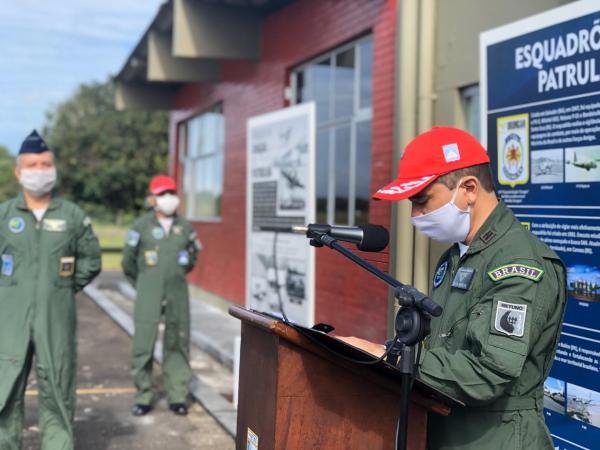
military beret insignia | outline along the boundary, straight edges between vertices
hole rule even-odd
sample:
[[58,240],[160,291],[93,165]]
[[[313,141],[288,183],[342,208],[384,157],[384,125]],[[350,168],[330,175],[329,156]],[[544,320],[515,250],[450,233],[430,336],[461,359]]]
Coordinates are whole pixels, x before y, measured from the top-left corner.
[[541,279],[544,273],[544,270],[537,268],[520,264],[510,264],[506,265],[503,265],[488,272],[488,276],[494,281],[499,281],[511,277],[522,277],[537,282]]

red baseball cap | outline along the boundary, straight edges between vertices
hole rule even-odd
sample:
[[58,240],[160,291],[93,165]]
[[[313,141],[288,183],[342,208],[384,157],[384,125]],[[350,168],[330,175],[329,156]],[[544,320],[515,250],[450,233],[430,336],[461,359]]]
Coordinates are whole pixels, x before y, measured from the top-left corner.
[[159,195],[164,192],[169,191],[177,191],[177,186],[176,181],[172,178],[168,176],[164,175],[157,175],[151,179],[149,186],[149,190],[152,195]]
[[459,169],[490,162],[487,152],[475,137],[460,129],[449,127],[433,127],[432,129],[417,136],[407,145],[399,163],[398,177],[394,181],[380,189],[372,197],[383,200],[401,200],[406,199],[420,192],[440,176],[453,171]]

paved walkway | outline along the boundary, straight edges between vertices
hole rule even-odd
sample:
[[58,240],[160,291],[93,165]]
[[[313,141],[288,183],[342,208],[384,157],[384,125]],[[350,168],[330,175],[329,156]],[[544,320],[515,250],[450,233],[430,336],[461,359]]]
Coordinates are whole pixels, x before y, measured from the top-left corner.
[[[75,427],[76,449],[95,450],[186,450],[191,449],[214,450],[227,450],[235,448],[233,439],[215,420],[208,412],[197,403],[192,404],[189,416],[179,417],[171,413],[164,398],[160,373],[160,366],[156,366],[155,384],[160,398],[155,408],[149,415],[139,418],[132,416],[129,411],[133,401],[133,393],[130,369],[131,338],[85,295],[79,294],[78,301],[79,332],[78,336],[79,354],[78,391]],[[27,389],[26,408],[26,428],[24,432],[24,450],[36,450],[40,448],[37,420],[36,376],[32,376]]]
[[[192,330],[191,365],[194,372],[194,379],[192,383],[192,394],[224,428],[227,432],[234,436],[236,431],[237,412],[233,404],[233,350],[235,338],[240,332],[240,322],[214,306],[204,304],[197,299],[191,299],[191,320]],[[132,316],[134,305],[135,291],[124,279],[120,272],[104,272],[85,291],[105,312],[109,316],[131,336],[134,331]],[[162,361],[162,330],[165,328],[161,326],[155,349],[155,361]]]

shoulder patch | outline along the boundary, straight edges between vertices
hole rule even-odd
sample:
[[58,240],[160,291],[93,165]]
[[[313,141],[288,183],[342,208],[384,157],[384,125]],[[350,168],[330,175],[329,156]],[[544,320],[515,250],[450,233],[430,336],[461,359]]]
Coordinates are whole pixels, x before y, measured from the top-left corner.
[[509,336],[524,337],[525,324],[527,311],[527,305],[519,304],[514,304],[502,301],[498,301],[496,308],[494,323],[495,330]]
[[508,264],[494,269],[488,272],[488,276],[494,281],[499,281],[511,277],[522,277],[537,282],[541,279],[544,273],[544,270],[526,265],[518,264]]
[[135,247],[138,245],[140,238],[140,233],[134,230],[129,230],[127,236],[127,245],[132,246],[130,247]]
[[433,283],[434,288],[435,288],[439,287],[442,283],[445,277],[447,270],[448,266],[448,262],[447,260],[440,264],[440,265],[436,271],[434,276]]
[[83,221],[83,226],[86,227],[91,225],[92,223],[91,218],[88,216],[86,216]]

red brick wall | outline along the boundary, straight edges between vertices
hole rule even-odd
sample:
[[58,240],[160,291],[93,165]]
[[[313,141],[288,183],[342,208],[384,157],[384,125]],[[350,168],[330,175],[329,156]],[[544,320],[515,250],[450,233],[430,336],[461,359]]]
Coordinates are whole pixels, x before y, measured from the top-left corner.
[[[300,0],[266,18],[263,28],[261,61],[257,63],[237,62],[224,62],[222,81],[215,84],[188,84],[179,90],[176,101],[177,109],[171,113],[171,157],[176,162],[176,123],[221,101],[225,117],[225,154],[224,193],[222,201],[222,220],[217,223],[200,222],[195,224],[204,246],[198,265],[190,277],[191,282],[239,304],[245,303],[246,159],[246,120],[250,117],[285,107],[284,92],[290,68],[366,33],[372,33],[374,46],[372,153],[372,191],[387,183],[394,172],[392,166],[395,18],[396,0]],[[386,335],[387,289],[376,279],[328,249],[319,249],[317,253],[317,261],[315,321],[331,323],[342,333],[382,340]],[[370,207],[370,222],[390,226],[390,207],[388,203],[372,201]],[[385,271],[388,267],[388,254],[364,254]]]

